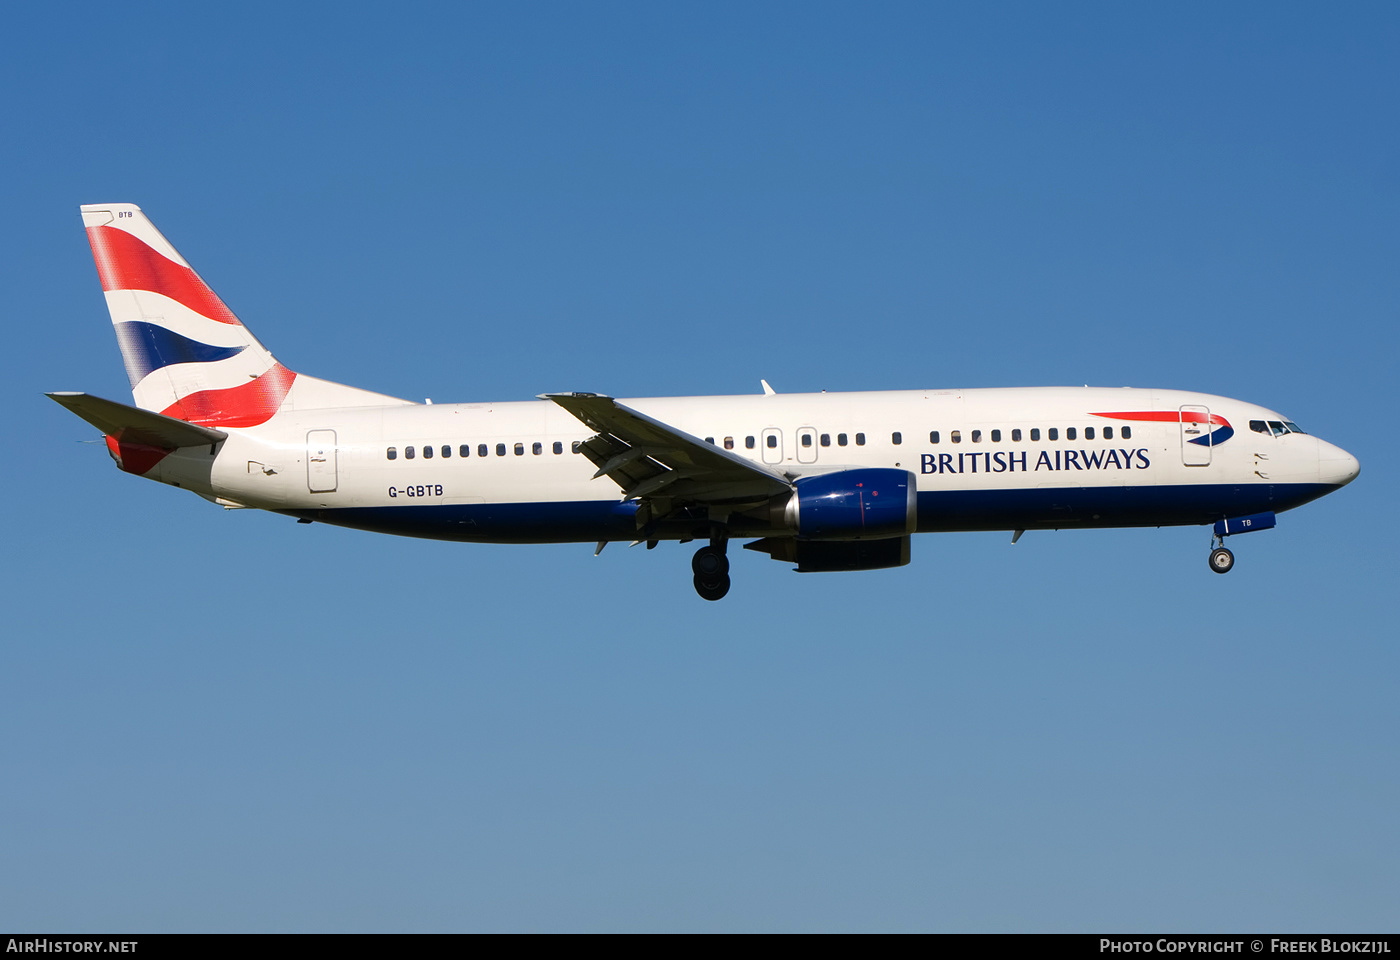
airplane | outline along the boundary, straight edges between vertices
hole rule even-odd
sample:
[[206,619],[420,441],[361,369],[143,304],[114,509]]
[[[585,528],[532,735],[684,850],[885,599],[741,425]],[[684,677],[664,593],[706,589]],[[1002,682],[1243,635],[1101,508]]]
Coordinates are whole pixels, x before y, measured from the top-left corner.
[[110,454],[122,471],[188,490],[227,509],[256,508],[312,522],[422,538],[487,543],[585,542],[597,545],[702,541],[692,560],[692,584],[701,598],[717,601],[730,591],[728,540],[806,572],[872,570],[908,564],[914,532],[1011,531],[1014,544],[1026,530],[1213,524],[1208,567],[1221,575],[1234,567],[1226,537],[1273,528],[1278,514],[1337,490],[1358,476],[1359,460],[1270,409],[1224,397],[1178,390],[1071,387],[779,394],[765,382],[755,395],[627,399],[586,392],[546,393],[526,402],[422,404],[296,373],[280,364],[134,204],[84,204],[81,213],[133,393],[134,406],[75,391],[47,395],[101,431]]

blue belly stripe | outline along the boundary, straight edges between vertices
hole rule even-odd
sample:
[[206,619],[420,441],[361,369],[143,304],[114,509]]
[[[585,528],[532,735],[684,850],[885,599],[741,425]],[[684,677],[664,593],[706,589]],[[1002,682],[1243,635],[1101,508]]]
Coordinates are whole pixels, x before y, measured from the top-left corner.
[[[918,532],[989,531],[1020,529],[1095,528],[1210,524],[1223,518],[1289,510],[1335,490],[1328,484],[1267,484],[1259,483],[1038,488],[964,491],[926,491],[918,493]],[[279,511],[293,516],[372,531],[433,539],[475,542],[551,543],[635,539],[635,503],[599,500],[558,502],[423,504]]]

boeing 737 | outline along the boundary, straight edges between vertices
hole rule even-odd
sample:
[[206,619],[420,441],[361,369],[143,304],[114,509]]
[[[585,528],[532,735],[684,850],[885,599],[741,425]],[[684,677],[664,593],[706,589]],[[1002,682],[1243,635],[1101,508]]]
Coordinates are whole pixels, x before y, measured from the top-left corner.
[[1358,459],[1269,409],[1224,397],[1175,390],[1066,387],[791,394],[732,396],[624,399],[593,393],[550,393],[522,402],[421,404],[299,374],[279,364],[134,204],[93,204],[80,208],[134,397],[134,406],[70,391],[48,395],[98,429],[120,470],[189,490],[225,508],[258,508],[313,522],[423,538],[492,543],[619,542],[702,541],[692,560],[693,586],[703,599],[718,600],[730,590],[727,544],[732,539],[804,572],[870,570],[908,564],[913,533],[1009,530],[1016,541],[1025,530],[1213,524],[1209,569],[1226,574],[1235,562],[1224,538],[1274,527],[1276,515],[1332,492],[1358,476]]

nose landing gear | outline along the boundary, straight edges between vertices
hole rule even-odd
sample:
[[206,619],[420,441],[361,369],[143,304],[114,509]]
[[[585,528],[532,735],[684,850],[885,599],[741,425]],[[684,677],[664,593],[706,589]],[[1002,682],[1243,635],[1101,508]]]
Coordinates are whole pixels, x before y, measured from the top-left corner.
[[1234,566],[1234,555],[1228,548],[1218,547],[1211,551],[1208,562],[1211,570],[1220,574],[1228,573]]
[[726,554],[727,539],[714,538],[708,547],[703,547],[696,552],[692,561],[694,587],[701,598],[711,601],[722,599],[730,589],[729,564]]
[[1212,538],[1212,549],[1209,556],[1208,563],[1211,570],[1216,573],[1223,574],[1230,572],[1235,562],[1233,552],[1223,546],[1223,537],[1217,535]]
[[1276,516],[1272,511],[1239,517],[1219,520],[1214,524],[1211,551],[1208,562],[1212,571],[1221,574],[1227,573],[1234,567],[1234,557],[1231,551],[1223,546],[1226,536],[1272,529],[1276,523]]

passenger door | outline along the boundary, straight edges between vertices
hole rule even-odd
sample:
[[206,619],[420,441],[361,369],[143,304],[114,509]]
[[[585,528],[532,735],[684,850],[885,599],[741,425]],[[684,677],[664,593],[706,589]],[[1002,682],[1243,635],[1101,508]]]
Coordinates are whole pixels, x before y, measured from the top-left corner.
[[1187,466],[1205,466],[1211,463],[1212,453],[1210,415],[1208,407],[1201,405],[1182,405],[1179,409],[1179,416],[1183,464]]
[[337,488],[337,465],[336,434],[334,430],[313,430],[307,433],[307,477],[309,491],[313,493],[335,492]]

